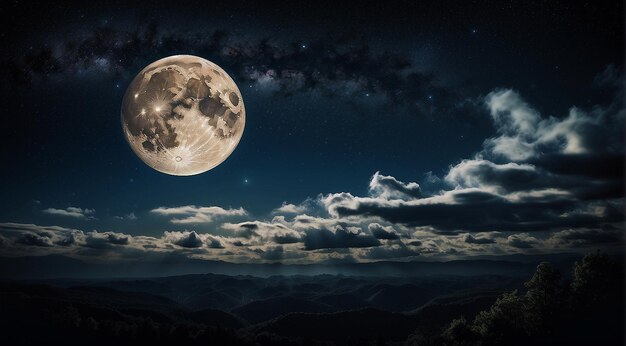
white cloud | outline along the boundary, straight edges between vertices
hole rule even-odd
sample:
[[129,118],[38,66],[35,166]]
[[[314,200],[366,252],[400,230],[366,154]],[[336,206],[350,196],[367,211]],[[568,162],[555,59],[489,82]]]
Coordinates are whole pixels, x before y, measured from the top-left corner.
[[492,92],[485,98],[485,102],[490,112],[499,135],[485,141],[485,149],[482,154],[490,156],[501,157],[515,161],[522,161],[548,153],[582,154],[590,152],[594,149],[593,145],[589,140],[594,132],[603,131],[597,127],[607,120],[607,113],[600,109],[595,109],[590,112],[586,112],[580,108],[572,107],[566,117],[562,118],[552,117],[542,117],[537,111],[527,104],[517,92],[509,89],[503,89]]
[[93,218],[91,215],[95,213],[95,209],[86,209],[75,207],[68,207],[64,209],[48,208],[43,210],[44,213],[55,215],[65,216],[77,218]]
[[407,200],[419,198],[422,196],[421,187],[415,182],[404,183],[391,176],[386,176],[379,173],[381,172],[376,172],[370,181],[369,190],[371,196],[386,199],[394,199]]
[[278,214],[302,214],[307,212],[308,208],[308,206],[304,205],[297,205],[284,202],[281,206],[282,207],[276,208],[273,212],[273,213]]
[[189,205],[188,206],[172,207],[161,207],[151,210],[151,212],[159,215],[170,216],[182,216],[179,218],[174,218],[169,221],[175,224],[190,224],[211,223],[217,218],[241,216],[247,215],[247,212],[243,208],[233,209],[226,209],[216,206],[208,207]]

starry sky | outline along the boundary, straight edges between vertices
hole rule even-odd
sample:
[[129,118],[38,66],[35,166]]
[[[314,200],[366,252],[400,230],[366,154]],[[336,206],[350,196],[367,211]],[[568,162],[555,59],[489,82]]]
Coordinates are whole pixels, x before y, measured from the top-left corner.
[[[10,18],[2,23],[0,67],[4,114],[0,206],[0,254],[10,256],[61,254],[84,259],[127,260],[174,252],[192,257],[241,262],[295,262],[445,259],[490,255],[574,252],[597,249],[620,252],[623,240],[624,108],[623,102],[624,8],[620,1],[501,1],[421,1],[370,2],[366,5],[229,1],[172,3],[42,4],[14,1],[1,5]],[[126,142],[120,124],[121,100],[132,78],[150,62],[175,54],[195,54],[218,64],[237,82],[247,109],[246,129],[240,144],[224,163],[204,174],[178,178],[157,172],[138,159]]]

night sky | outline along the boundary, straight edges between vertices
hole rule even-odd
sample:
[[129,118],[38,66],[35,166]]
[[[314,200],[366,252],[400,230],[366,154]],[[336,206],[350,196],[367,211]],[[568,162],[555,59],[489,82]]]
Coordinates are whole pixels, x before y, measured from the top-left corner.
[[[136,260],[151,254],[180,253],[188,256],[238,262],[294,262],[453,259],[482,255],[537,254],[602,250],[617,252],[623,247],[624,191],[624,107],[623,103],[624,9],[620,1],[383,2],[352,6],[335,3],[203,2],[75,4],[31,4],[15,1],[1,6],[8,18],[2,22],[0,68],[4,112],[0,212],[0,255],[11,256],[61,254],[83,259]],[[204,174],[180,178],[160,173],[143,163],[128,146],[120,124],[120,106],[128,84],[143,67],[161,58],[178,54],[196,55],[216,63],[229,73],[240,89],[248,113],[242,140],[228,160]]]

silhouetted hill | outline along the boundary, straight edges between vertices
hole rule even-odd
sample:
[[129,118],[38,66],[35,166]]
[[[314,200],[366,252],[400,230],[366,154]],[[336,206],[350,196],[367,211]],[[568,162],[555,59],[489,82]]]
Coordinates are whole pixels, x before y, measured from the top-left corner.
[[204,324],[234,328],[242,327],[244,323],[236,317],[226,312],[213,309],[207,309],[196,311],[192,311],[167,298],[144,292],[130,292],[120,291],[105,287],[92,287],[86,286],[63,288],[40,284],[0,283],[0,292],[5,300],[3,303],[9,306],[19,305],[36,308],[36,304],[42,304],[42,308],[46,306],[71,306],[89,314],[112,316],[116,318],[144,318],[149,317],[156,322],[177,322],[190,321]]
[[[392,310],[407,309],[411,304],[401,307],[398,302],[403,300],[411,301],[413,295],[419,292],[419,287],[429,287],[432,296],[438,286],[442,292],[462,292],[473,286],[493,286],[494,282],[504,281],[492,276],[462,279],[450,277],[436,279],[348,277],[326,275],[314,276],[275,276],[264,278],[207,274],[147,279],[118,279],[114,280],[64,279],[49,280],[53,285],[34,283],[4,282],[0,284],[2,312],[18,318],[7,323],[22,326],[29,325],[29,316],[36,315],[33,323],[46,330],[61,322],[62,328],[79,328],[90,335],[89,329],[130,328],[126,331],[132,334],[134,329],[152,329],[183,328],[190,333],[201,333],[208,326],[230,330],[231,337],[248,335],[266,335],[272,343],[283,338],[305,339],[334,341],[340,344],[380,338],[387,340],[400,340],[406,337],[420,320],[430,318],[421,311],[399,313],[378,308],[351,309],[374,303]],[[225,296],[229,290],[235,290],[247,296],[252,301],[231,308],[232,314],[222,310],[192,308],[181,303],[205,304],[198,297],[213,295],[221,290]],[[474,307],[466,309],[456,306],[468,303],[448,300],[440,315],[452,318],[459,312],[473,313]],[[240,332],[233,332],[247,325],[242,319],[252,324],[259,323]],[[431,308],[428,313],[434,316],[439,310]],[[277,292],[290,294],[285,296],[273,296]],[[151,292],[158,292],[167,296],[162,296]]]
[[437,295],[449,292],[449,288],[435,285],[427,285],[430,287],[423,287],[426,285],[420,285],[406,284],[397,286],[385,284],[368,288],[368,291],[372,293],[366,300],[371,306],[397,311],[408,310],[422,305]]
[[231,310],[231,312],[252,324],[272,319],[285,314],[293,312],[322,312],[335,311],[337,309],[329,305],[313,301],[286,296],[287,297],[277,297],[264,300],[255,301],[238,307]]
[[326,305],[330,305],[340,310],[347,310],[358,309],[363,308],[369,306],[370,303],[350,293],[342,293],[338,294],[331,294],[323,295],[315,300]]
[[[475,342],[468,345],[524,344],[531,339],[537,345],[558,344],[558,340],[584,340],[586,345],[595,340],[616,340],[623,322],[623,266],[606,256],[593,255],[577,266],[571,277],[561,277],[556,268],[546,263],[539,265],[531,279],[498,275],[456,276],[384,276],[302,275],[257,277],[246,275],[197,274],[165,277],[111,279],[93,278],[45,279],[0,282],[0,325],[5,329],[3,344],[40,344],[50,342],[69,344],[144,344],[305,345],[397,344],[406,340],[408,344],[467,344],[468,334]],[[603,328],[609,330],[605,336],[596,336]],[[451,343],[445,340],[459,340],[463,342]]]
[[369,341],[381,338],[389,340],[402,340],[415,329],[418,320],[416,316],[379,310],[372,308],[358,310],[329,313],[294,313],[286,315],[251,328],[257,332],[264,331],[287,337],[296,337],[314,340],[333,341],[340,344],[347,343],[354,343],[358,341]]
[[[192,310],[217,309],[228,311],[232,309],[240,309],[236,314],[250,321],[259,322],[261,318],[269,319],[288,312],[328,312],[369,307],[373,307],[390,311],[407,311],[420,307],[434,298],[451,293],[480,289],[499,292],[520,287],[521,279],[490,275],[469,277],[465,276],[421,277],[350,277],[326,275],[308,276],[273,276],[265,278],[246,276],[230,276],[211,274],[197,274],[162,278],[140,279],[62,279],[40,280],[42,282],[65,287],[85,286],[106,287],[118,291],[141,292],[157,296],[164,296],[182,306]],[[263,304],[263,313],[243,316],[244,311],[253,314],[255,307]],[[290,308],[294,303],[297,308]]]
[[498,295],[482,292],[475,292],[448,298],[444,301],[430,303],[422,308],[411,312],[405,313],[392,312],[374,308],[369,308],[329,313],[292,313],[249,327],[254,333],[267,332],[286,337],[294,337],[313,340],[331,341],[337,344],[367,343],[377,339],[395,341],[404,340],[418,326],[438,326],[462,315],[471,318],[480,311],[490,306],[496,299]]
[[189,312],[184,315],[187,319],[200,324],[219,326],[230,328],[241,328],[246,324],[238,318],[226,312],[220,310],[210,309],[202,309],[204,310]]

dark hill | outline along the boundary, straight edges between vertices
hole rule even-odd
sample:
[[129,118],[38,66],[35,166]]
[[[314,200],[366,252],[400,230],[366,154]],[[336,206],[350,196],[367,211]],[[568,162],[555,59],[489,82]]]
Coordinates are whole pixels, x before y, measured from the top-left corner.
[[293,312],[326,312],[336,310],[332,306],[317,302],[289,297],[278,297],[265,300],[259,300],[240,306],[230,311],[252,324],[268,320]]

